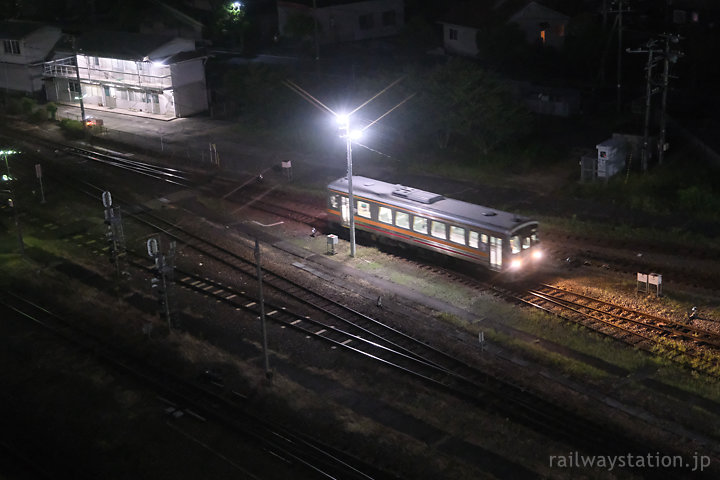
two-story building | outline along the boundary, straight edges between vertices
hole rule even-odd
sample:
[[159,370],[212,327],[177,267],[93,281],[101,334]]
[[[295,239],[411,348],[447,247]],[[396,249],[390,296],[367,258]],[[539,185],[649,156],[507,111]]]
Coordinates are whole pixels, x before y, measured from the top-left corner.
[[69,103],[79,103],[81,96],[85,105],[93,105],[120,110],[126,113],[145,112],[171,118],[188,116],[208,110],[208,98],[205,75],[205,62],[207,57],[203,51],[196,49],[194,40],[171,36],[118,32],[91,32],[74,39],[74,47],[66,48],[64,55],[58,50],[56,58],[44,64],[45,87],[48,100]]
[[482,29],[493,28],[500,24],[516,24],[523,33],[528,44],[536,44],[546,47],[560,47],[564,44],[566,27],[570,17],[535,1],[507,0],[461,2],[452,8],[440,22],[443,27],[443,46],[446,52],[457,55],[476,57],[480,50],[477,44],[477,34]]
[[397,35],[404,26],[404,0],[292,0],[292,1],[277,1],[278,17],[278,26],[280,35],[286,35],[286,25],[298,18],[304,18],[316,23],[313,27],[313,35],[317,35],[318,44],[326,44],[373,39],[388,36]]
[[50,57],[56,44],[60,39],[62,34],[59,28],[38,23],[23,21],[1,21],[0,26],[0,38],[2,45],[0,52],[0,88],[6,93],[20,93],[35,96],[41,96],[43,87],[43,62]]

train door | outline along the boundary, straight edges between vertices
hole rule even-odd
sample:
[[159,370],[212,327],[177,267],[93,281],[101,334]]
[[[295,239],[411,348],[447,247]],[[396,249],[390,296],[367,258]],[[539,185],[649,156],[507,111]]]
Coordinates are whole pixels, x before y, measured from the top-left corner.
[[490,267],[495,270],[501,270],[502,266],[502,238],[490,236]]
[[343,226],[349,226],[350,221],[349,212],[350,212],[349,205],[349,201],[348,197],[343,196],[341,199],[341,222]]

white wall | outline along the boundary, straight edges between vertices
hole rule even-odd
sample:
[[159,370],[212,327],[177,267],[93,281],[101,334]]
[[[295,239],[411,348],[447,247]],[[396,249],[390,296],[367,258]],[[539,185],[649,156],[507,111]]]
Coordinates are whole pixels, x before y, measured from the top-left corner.
[[[476,42],[477,30],[474,28],[450,24],[443,24],[443,25],[443,41],[445,50],[449,53],[466,56],[474,57],[478,55],[477,40]],[[457,31],[457,39],[451,39],[451,30]]]

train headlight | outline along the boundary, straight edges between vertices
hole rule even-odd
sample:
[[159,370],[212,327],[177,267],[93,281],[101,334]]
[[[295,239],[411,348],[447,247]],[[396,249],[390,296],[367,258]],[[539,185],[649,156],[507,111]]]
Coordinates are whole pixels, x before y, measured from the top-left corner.
[[510,269],[513,270],[517,270],[521,269],[522,265],[522,260],[518,259],[513,259],[510,264]]
[[533,249],[532,256],[533,260],[539,260],[543,258],[543,254],[542,250],[536,249],[534,251]]

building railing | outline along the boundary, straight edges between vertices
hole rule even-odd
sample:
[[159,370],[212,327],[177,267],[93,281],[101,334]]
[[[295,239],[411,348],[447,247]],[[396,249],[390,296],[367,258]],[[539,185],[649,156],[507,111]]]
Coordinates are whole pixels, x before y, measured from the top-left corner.
[[[171,74],[156,75],[152,75],[142,72],[132,72],[112,70],[105,70],[97,68],[89,68],[81,66],[79,70],[81,81],[94,81],[100,83],[108,83],[121,84],[127,86],[154,88],[159,89],[172,87]],[[44,63],[43,75],[46,77],[56,77],[77,79],[77,67],[74,62],[74,58],[69,58]]]

